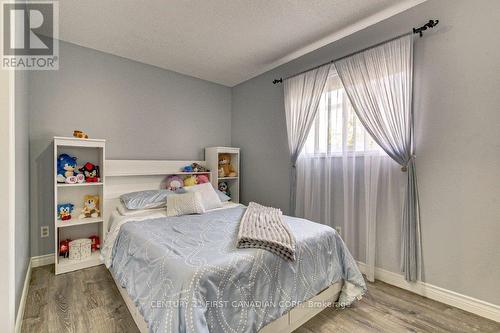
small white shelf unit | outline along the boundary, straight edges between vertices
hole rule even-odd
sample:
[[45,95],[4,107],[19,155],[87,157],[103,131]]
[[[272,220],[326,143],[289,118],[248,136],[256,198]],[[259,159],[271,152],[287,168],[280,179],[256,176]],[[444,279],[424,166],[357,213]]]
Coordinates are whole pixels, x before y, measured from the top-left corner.
[[[227,183],[229,189],[232,202],[239,203],[240,201],[240,148],[230,147],[206,147],[205,150],[205,159],[208,167],[211,172],[211,182],[214,187],[218,188],[218,184],[223,181]],[[234,168],[236,172],[236,177],[219,177],[218,168],[219,154],[231,154],[231,164]]]
[[[87,238],[93,235],[99,235],[101,247],[104,242],[105,232],[107,229],[104,218],[104,207],[103,202],[105,195],[105,182],[104,178],[105,156],[105,140],[101,139],[82,139],[70,137],[54,137],[54,233],[55,245],[55,274],[60,274],[85,268],[101,264],[99,250],[92,253],[90,257],[82,260],[73,260],[59,256],[59,244],[61,240],[70,239]],[[67,184],[57,182],[57,159],[59,155],[64,153],[77,157],[77,166],[80,167],[88,161],[100,167],[100,172],[101,182],[93,183]],[[79,218],[85,195],[98,195],[100,215],[94,218]],[[57,204],[70,203],[74,204],[74,210],[71,219],[63,221],[58,219],[57,208]]]

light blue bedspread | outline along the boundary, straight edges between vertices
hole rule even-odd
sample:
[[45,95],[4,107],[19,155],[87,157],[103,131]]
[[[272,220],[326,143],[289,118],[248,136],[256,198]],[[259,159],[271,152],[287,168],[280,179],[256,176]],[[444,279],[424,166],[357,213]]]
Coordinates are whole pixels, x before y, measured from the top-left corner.
[[330,285],[342,279],[346,281],[339,300],[340,305],[348,305],[365,292],[366,286],[353,258],[336,232],[330,227],[298,218],[284,217],[296,238],[296,261],[290,262],[262,249],[237,249],[236,244],[239,222],[246,207],[238,207],[210,212],[205,214],[127,222],[121,228],[112,251],[112,263],[110,269],[121,285],[125,287],[146,321],[151,332],[256,332],[267,324],[281,316],[300,302],[308,300]]

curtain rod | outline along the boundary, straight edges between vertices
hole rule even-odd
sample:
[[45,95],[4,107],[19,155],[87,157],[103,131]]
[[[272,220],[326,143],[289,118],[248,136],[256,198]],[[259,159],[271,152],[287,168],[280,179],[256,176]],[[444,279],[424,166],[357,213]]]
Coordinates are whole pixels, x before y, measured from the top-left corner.
[[370,46],[360,50],[347,55],[321,64],[298,73],[292,75],[285,78],[273,79],[273,84],[281,83],[285,80],[300,75],[304,73],[318,68],[323,66],[354,55],[376,47],[386,43],[402,37],[411,34],[416,34],[418,33],[420,37],[423,37],[423,31],[427,30],[428,28],[432,28],[436,26],[439,22],[439,20],[431,20],[422,26],[417,28],[413,28],[411,32],[405,33],[384,41]]

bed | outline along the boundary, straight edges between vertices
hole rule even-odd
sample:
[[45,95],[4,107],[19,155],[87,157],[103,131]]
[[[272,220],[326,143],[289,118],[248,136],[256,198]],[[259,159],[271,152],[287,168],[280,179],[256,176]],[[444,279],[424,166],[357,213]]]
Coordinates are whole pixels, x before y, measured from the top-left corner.
[[[366,286],[354,260],[339,235],[329,227],[298,218],[284,217],[296,238],[296,262],[287,261],[267,251],[259,249],[236,249],[236,239],[239,222],[246,206],[228,202],[221,208],[208,211],[204,214],[169,217],[161,210],[146,211],[135,215],[123,216],[114,207],[119,204],[118,195],[128,192],[162,187],[163,174],[169,174],[168,169],[179,170],[171,162],[155,167],[144,161],[107,161],[105,208],[108,232],[101,252],[104,261],[115,281],[135,321],[141,332],[291,332],[329,305],[347,306],[366,292]],[[137,163],[143,163],[143,167],[137,167]],[[177,162],[184,165],[190,162]]]

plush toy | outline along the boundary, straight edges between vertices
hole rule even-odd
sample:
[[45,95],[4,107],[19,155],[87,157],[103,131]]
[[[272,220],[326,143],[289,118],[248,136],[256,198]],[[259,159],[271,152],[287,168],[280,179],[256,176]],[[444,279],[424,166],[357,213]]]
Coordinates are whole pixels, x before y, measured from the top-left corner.
[[100,212],[98,206],[99,208],[99,196],[95,195],[85,195],[84,198],[84,204],[83,208],[79,217],[82,218],[98,217]]
[[208,172],[209,170],[201,165],[197,163],[193,163],[190,165],[188,165],[182,168],[181,171],[184,172]]
[[71,213],[73,212],[74,206],[73,204],[69,203],[65,203],[63,204],[59,204],[57,205],[57,209],[58,219],[65,221],[66,220],[70,220],[71,218]]
[[77,183],[76,172],[76,163],[77,157],[72,157],[67,154],[62,154],[58,156],[57,163],[57,183]]
[[220,182],[218,185],[218,190],[222,192],[228,196],[230,196],[230,192],[228,186],[229,185],[225,182]]
[[59,255],[65,257],[63,258],[68,258],[69,256],[69,242],[71,242],[71,239],[68,239],[60,241],[59,248]]
[[218,161],[219,169],[223,167],[224,173],[224,177],[234,177],[237,175],[236,172],[234,168],[231,164],[231,156],[232,155],[223,153],[218,155]]
[[166,188],[169,190],[175,191],[176,190],[183,187],[184,186],[184,182],[182,178],[176,175],[172,175],[168,177],[166,183]]
[[187,177],[184,180],[184,186],[192,186],[197,184],[197,180],[196,176],[192,175]]
[[219,167],[218,172],[218,177],[221,178],[225,177],[224,167],[223,169],[223,167]]
[[89,162],[87,162],[83,167],[78,170],[85,176],[85,181],[88,182],[100,182],[100,180],[99,167]]
[[184,172],[193,172],[193,168],[192,165],[188,165],[184,167],[183,167],[181,171]]
[[100,249],[100,241],[99,236],[95,235],[91,236],[89,238],[91,241],[91,251],[94,252]]
[[208,172],[209,170],[201,165],[197,163],[192,163],[192,165],[191,165],[194,172]]
[[88,135],[82,131],[78,130],[74,130],[73,135],[75,137],[84,139],[88,139]]
[[209,183],[209,179],[207,175],[201,174],[203,175],[198,175],[197,178],[197,184]]

